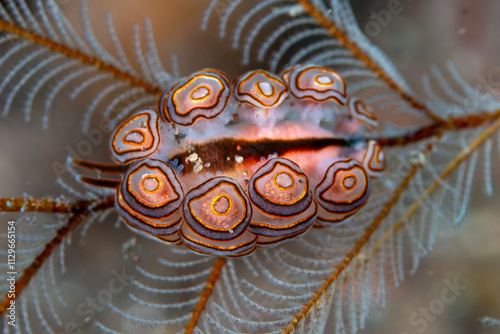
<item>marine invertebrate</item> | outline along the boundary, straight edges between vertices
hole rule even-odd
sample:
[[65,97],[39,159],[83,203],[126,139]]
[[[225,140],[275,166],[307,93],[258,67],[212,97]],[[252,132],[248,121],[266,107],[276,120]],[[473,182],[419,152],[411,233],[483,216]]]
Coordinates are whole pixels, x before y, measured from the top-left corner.
[[[111,157],[123,165],[112,168],[127,170],[119,183],[100,179],[80,178],[85,183],[117,188],[116,203],[118,211],[127,224],[147,235],[169,243],[183,243],[195,251],[225,256],[249,255],[259,245],[268,246],[304,233],[317,221],[317,226],[337,225],[360,209],[368,200],[370,193],[370,176],[379,176],[386,164],[383,150],[376,141],[362,139],[364,125],[376,127],[376,118],[361,101],[351,97],[347,105],[346,86],[341,76],[332,70],[309,64],[283,70],[283,78],[263,70],[251,71],[240,76],[231,88],[227,74],[207,68],[184,78],[163,93],[159,101],[159,112],[152,109],[141,110],[135,113],[115,130],[110,142]],[[313,125],[301,125],[305,109],[315,109]],[[167,163],[175,158],[188,164],[176,173]],[[257,148],[264,140],[264,150],[277,149],[269,158]],[[76,164],[100,170],[99,166],[90,162],[72,161]],[[356,123],[341,132],[336,130],[342,122]],[[237,142],[245,142],[247,147],[244,151]],[[200,184],[200,177],[209,179]]]

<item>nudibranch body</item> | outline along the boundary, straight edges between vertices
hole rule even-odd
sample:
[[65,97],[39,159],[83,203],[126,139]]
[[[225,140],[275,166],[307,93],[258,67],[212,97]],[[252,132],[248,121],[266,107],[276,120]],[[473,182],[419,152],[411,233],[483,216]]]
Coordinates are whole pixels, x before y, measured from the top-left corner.
[[361,101],[346,94],[346,84],[340,75],[332,70],[312,65],[301,65],[286,70],[280,75],[261,70],[248,72],[232,82],[224,73],[211,69],[202,70],[182,79],[163,94],[157,108],[139,110],[114,131],[110,144],[112,159],[123,166],[124,173],[116,191],[116,206],[124,221],[135,231],[167,243],[182,244],[197,252],[222,256],[241,256],[251,253],[255,248],[273,245],[302,234],[314,227],[337,226],[365,205],[370,194],[370,180],[379,177],[385,166],[385,156],[378,142],[363,139],[364,133],[378,125],[372,110]]

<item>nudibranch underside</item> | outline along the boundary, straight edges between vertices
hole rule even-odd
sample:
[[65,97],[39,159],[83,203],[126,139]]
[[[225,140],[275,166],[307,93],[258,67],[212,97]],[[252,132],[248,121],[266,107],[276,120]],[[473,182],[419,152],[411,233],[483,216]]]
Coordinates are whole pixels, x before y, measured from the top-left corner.
[[370,108],[361,101],[347,95],[345,82],[337,72],[313,65],[301,65],[285,70],[280,76],[264,70],[251,71],[233,81],[219,70],[204,69],[180,80],[162,95],[157,109],[148,108],[137,111],[115,130],[110,141],[110,153],[117,164],[99,164],[72,160],[75,165],[96,169],[104,173],[121,172],[121,180],[111,180],[80,177],[81,181],[97,186],[116,187],[116,209],[129,227],[140,234],[171,244],[183,244],[196,252],[221,256],[242,256],[253,252],[256,248],[274,245],[302,234],[312,227],[326,227],[339,225],[365,205],[370,195],[370,182],[381,175],[385,167],[384,151],[376,141],[363,139],[365,132],[377,127],[377,119]]

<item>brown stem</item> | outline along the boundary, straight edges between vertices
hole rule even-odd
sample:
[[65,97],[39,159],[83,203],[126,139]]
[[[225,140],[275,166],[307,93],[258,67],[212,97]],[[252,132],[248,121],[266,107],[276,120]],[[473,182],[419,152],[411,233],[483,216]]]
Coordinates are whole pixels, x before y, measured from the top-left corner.
[[192,333],[197,324],[199,318],[201,314],[205,308],[207,302],[213,291],[213,289],[223,267],[226,262],[226,258],[219,257],[215,263],[213,267],[212,272],[208,280],[204,291],[200,297],[200,299],[195,309],[194,309],[192,317],[189,322],[185,329],[185,334],[189,334]]
[[58,230],[56,236],[47,244],[46,244],[44,249],[23,273],[19,280],[15,283],[15,294],[7,294],[0,305],[0,315],[1,317],[9,306],[11,301],[16,299],[28,285],[45,261],[49,258],[52,253],[61,243],[71,230],[72,230],[87,216],[93,212],[95,212],[106,209],[114,205],[114,196],[109,196],[97,201],[89,201],[84,204],[80,202],[82,205],[78,208],[74,208],[74,213],[69,220],[68,224]]
[[448,131],[456,131],[465,129],[469,129],[481,126],[487,123],[490,123],[500,119],[500,110],[493,113],[487,113],[477,114],[460,117],[451,118],[444,122],[438,122],[425,126],[401,136],[389,137],[378,137],[370,138],[379,142],[383,147],[399,146],[403,146],[438,136]]
[[79,159],[72,157],[68,157],[68,162],[75,166],[88,169],[97,171],[100,173],[119,174],[123,174],[127,167],[127,165],[111,163],[102,163],[84,160]]
[[58,197],[54,198],[0,198],[0,212],[34,212],[57,213],[71,213],[79,210],[79,208],[86,207],[95,202],[94,200],[86,201],[76,201],[62,197]]
[[66,56],[77,60],[85,64],[93,66],[102,71],[110,73],[116,78],[128,82],[130,85],[135,86],[142,87],[146,92],[159,95],[162,91],[160,88],[156,87],[141,79],[139,79],[128,73],[124,72],[109,64],[104,63],[99,59],[88,55],[80,51],[68,47],[62,44],[58,43],[15,25],[0,19],[0,30],[6,31],[20,37],[27,39],[34,43],[42,46],[52,51],[57,52]]
[[393,90],[397,92],[400,96],[416,109],[422,112],[438,123],[444,121],[429,109],[426,105],[418,101],[390,78],[368,55],[346,36],[344,32],[339,29],[307,0],[294,0],[298,3],[303,6],[307,13],[317,20],[319,24],[329,31],[331,35],[337,39],[344,47],[354,54],[354,56],[360,60]]

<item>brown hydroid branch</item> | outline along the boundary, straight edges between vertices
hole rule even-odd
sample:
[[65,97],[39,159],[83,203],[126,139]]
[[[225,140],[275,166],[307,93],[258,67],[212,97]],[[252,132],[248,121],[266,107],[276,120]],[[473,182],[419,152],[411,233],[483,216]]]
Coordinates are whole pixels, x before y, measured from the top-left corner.
[[[307,313],[313,308],[316,303],[331,285],[350,264],[354,258],[358,255],[363,247],[378,228],[382,221],[386,218],[390,211],[400,198],[413,177],[421,167],[423,165],[414,165],[412,167],[390,199],[384,206],[381,211],[371,224],[366,230],[364,235],[356,243],[354,247],[346,256],[344,260],[335,270],[329,278],[325,280],[323,285],[315,293],[308,303],[304,304],[302,310],[297,314],[289,325],[281,332],[284,334],[290,333],[301,320],[306,317]],[[440,137],[428,144],[423,153],[426,155],[432,151],[434,147],[438,142],[441,136]]]
[[103,163],[95,162],[79,159],[69,156],[67,159],[69,163],[75,166],[92,170],[99,171],[100,173],[119,174],[123,174],[127,167],[127,165],[111,163]]
[[339,40],[344,47],[354,54],[354,56],[360,60],[393,90],[397,92],[400,96],[416,109],[422,112],[435,121],[440,122],[443,120],[434,113],[425,105],[417,100],[398,85],[361,49],[347,37],[345,33],[338,28],[307,0],[294,0],[298,3],[303,6],[307,13],[317,20],[319,24],[329,31],[332,36]]
[[0,198],[0,212],[33,212],[56,213],[72,213],[79,212],[88,208],[96,202],[95,200],[81,200],[77,201],[60,196],[62,197],[31,198],[29,197],[21,198]]
[[197,324],[199,318],[204,309],[209,298],[212,295],[213,289],[222,269],[226,262],[226,258],[219,257],[213,266],[212,272],[207,282],[205,289],[200,297],[200,299],[196,307],[193,312],[192,316],[188,324],[185,329],[185,334],[189,334],[192,333]]
[[72,230],[86,217],[91,213],[103,210],[112,207],[114,204],[114,196],[109,196],[97,201],[88,201],[86,204],[82,204],[79,208],[75,207],[72,209],[73,214],[66,225],[58,230],[56,236],[47,244],[46,244],[44,249],[23,273],[21,277],[16,281],[15,288],[15,294],[6,295],[0,305],[0,317],[4,313],[9,306],[11,301],[16,299],[28,285],[38,271],[45,262],[50,257],[52,253],[61,243],[71,230]]
[[464,149],[452,160],[440,174],[425,190],[418,199],[415,200],[400,220],[393,226],[391,230],[388,230],[380,240],[374,243],[372,250],[357,255],[357,259],[365,259],[365,263],[370,258],[370,254],[376,252],[380,248],[384,241],[389,240],[391,234],[402,228],[409,219],[417,213],[420,207],[431,194],[444,184],[442,180],[446,179],[455,170],[457,166],[470,156],[470,154],[479,148],[479,146],[483,144],[487,138],[492,136],[497,131],[500,129],[500,119],[499,119],[491,125],[479,136]]
[[403,146],[421,141],[438,136],[449,131],[456,131],[475,128],[483,125],[497,121],[500,117],[500,110],[493,113],[488,113],[476,114],[460,117],[451,118],[443,122],[437,122],[420,128],[414,131],[404,135],[391,137],[378,137],[370,138],[379,142],[379,144],[385,147],[398,146]]
[[433,182],[424,192],[419,199],[414,202],[407,211],[405,215],[401,220],[401,222],[405,221],[415,214],[417,210],[428,196],[434,192],[435,190],[443,185],[442,181],[449,177],[454,170],[475,151],[490,137],[500,130],[500,117],[498,117],[496,121],[487,128],[473,141],[465,148],[453,159]]
[[34,212],[57,213],[68,213],[72,212],[73,208],[81,204],[82,203],[62,197],[50,198],[31,198],[27,197],[25,198],[0,198],[0,212]]
[[62,44],[58,43],[15,25],[0,19],[0,30],[6,31],[22,38],[29,40],[34,43],[42,46],[52,51],[57,52],[66,56],[77,60],[84,64],[93,66],[102,71],[110,73],[116,78],[127,82],[133,86],[142,87],[146,92],[159,95],[162,91],[160,88],[156,87],[141,79],[137,78],[130,74],[122,71],[112,65],[104,63],[99,59],[88,55],[80,51],[68,47]]

